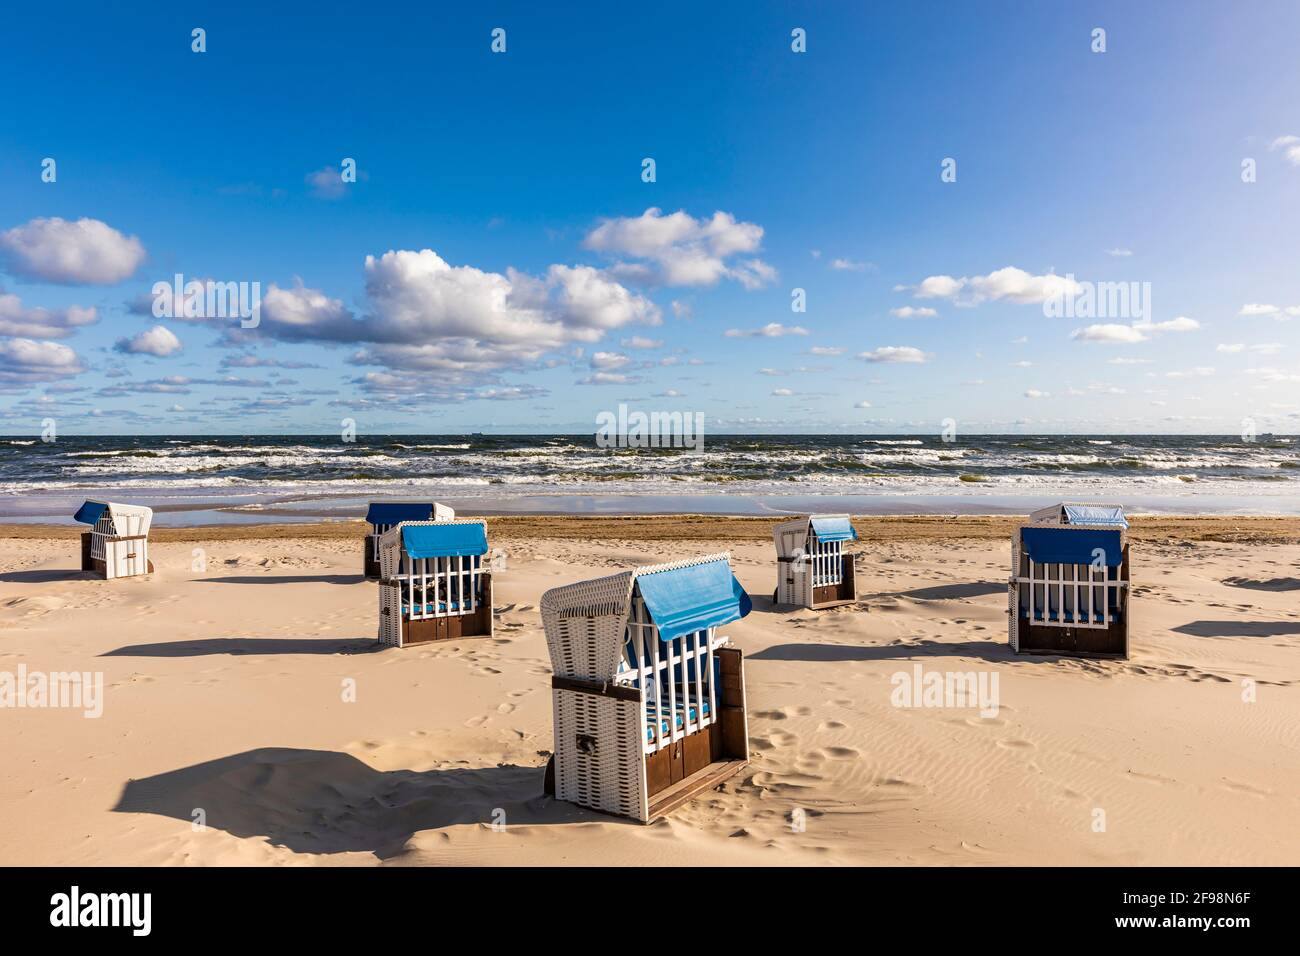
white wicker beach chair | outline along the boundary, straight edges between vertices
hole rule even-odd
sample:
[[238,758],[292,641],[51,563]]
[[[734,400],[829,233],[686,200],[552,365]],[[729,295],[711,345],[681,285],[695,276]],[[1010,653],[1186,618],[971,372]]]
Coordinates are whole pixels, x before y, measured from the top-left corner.
[[81,535],[81,569],[97,573],[108,579],[152,573],[153,567],[148,555],[148,538],[153,512],[149,507],[87,500],[74,515],[74,520],[93,527]]
[[485,522],[479,518],[442,521],[402,521],[379,536],[380,569],[378,641],[399,647],[411,644],[478,636],[490,637],[493,633],[492,580],[486,557],[488,548]]
[[643,568],[548,590],[541,599],[541,612],[554,673],[552,681],[555,750],[547,775],[549,793],[584,807],[648,822],[670,811],[744,768],[749,756],[742,654],[717,629],[748,614],[751,602],[731,572],[729,554],[723,553]]
[[843,552],[844,542],[858,539],[848,514],[803,516],[777,525],[773,533],[778,565],[778,579],[773,601],[778,605],[790,605],[818,609],[851,603],[857,600],[854,560],[852,555]]
[[1130,555],[1126,532],[1129,525],[1121,506],[1062,503],[1030,513],[1029,522],[1017,528],[1012,537],[1012,574],[1009,580],[1009,643],[1016,653],[1047,653],[1083,656],[1128,656]]
[[402,521],[449,521],[455,519],[455,511],[449,506],[434,502],[383,501],[370,503],[366,518],[372,529],[365,537],[364,552],[364,577],[369,578],[378,578],[380,574],[379,537]]

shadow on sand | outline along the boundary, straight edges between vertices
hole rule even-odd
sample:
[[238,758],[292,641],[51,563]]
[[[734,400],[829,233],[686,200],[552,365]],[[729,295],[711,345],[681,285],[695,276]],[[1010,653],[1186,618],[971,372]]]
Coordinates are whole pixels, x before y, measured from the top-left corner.
[[1300,634],[1300,622],[1222,621],[1201,620],[1192,622],[1173,628],[1172,631],[1198,637],[1269,637]]
[[975,582],[933,586],[906,591],[875,595],[875,597],[893,597],[910,598],[916,600],[957,600],[994,594],[1007,595],[1007,585],[987,582]]
[[1225,585],[1247,589],[1274,592],[1280,592],[1300,590],[1300,579],[1291,578],[1255,579],[1232,577],[1223,580]]
[[209,638],[124,646],[101,654],[100,657],[137,657],[178,658],[214,655],[328,655],[339,654],[346,655],[376,653],[387,647],[370,638]]
[[310,575],[267,575],[260,575],[205,577],[194,578],[195,582],[206,583],[254,584],[290,584],[321,583],[339,585],[359,584],[365,582],[365,577],[360,574]]
[[903,660],[924,657],[972,658],[993,662],[1051,661],[1057,655],[1027,656],[1014,654],[1006,642],[976,641],[957,643],[921,641],[913,644],[898,644],[869,646],[816,643],[804,644],[778,644],[745,656],[749,660],[819,662],[823,663],[857,661]]
[[15,571],[0,573],[0,582],[34,584],[65,581],[84,580],[103,580],[103,577],[92,572],[72,569],[53,569],[49,570],[31,570]]
[[496,811],[504,811],[506,822],[511,826],[620,821],[542,796],[544,768],[510,765],[470,769],[379,771],[346,753],[290,748],[261,748],[126,783],[114,812],[156,814],[193,824],[196,809],[202,809],[204,825],[241,838],[265,838],[272,844],[300,853],[368,852],[383,860],[401,854],[413,834],[459,824],[491,825]]

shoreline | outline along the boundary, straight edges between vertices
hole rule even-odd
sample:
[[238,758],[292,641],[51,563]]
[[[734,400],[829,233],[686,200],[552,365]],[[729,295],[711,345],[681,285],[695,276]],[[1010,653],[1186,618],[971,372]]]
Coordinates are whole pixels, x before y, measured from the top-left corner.
[[[700,514],[552,515],[465,515],[486,518],[490,536],[511,539],[614,541],[771,541],[772,528],[788,516],[755,517]],[[1129,538],[1136,542],[1174,543],[1204,541],[1289,544],[1300,543],[1300,517],[1245,515],[1130,515]],[[851,516],[862,543],[922,540],[1008,540],[1014,528],[1026,520],[1026,515],[856,515]],[[360,540],[368,527],[360,517],[297,523],[274,522],[238,524],[222,523],[153,527],[150,532],[151,542],[221,541],[263,539],[301,539]],[[76,539],[85,528],[68,521],[56,523],[0,523],[0,539]]]

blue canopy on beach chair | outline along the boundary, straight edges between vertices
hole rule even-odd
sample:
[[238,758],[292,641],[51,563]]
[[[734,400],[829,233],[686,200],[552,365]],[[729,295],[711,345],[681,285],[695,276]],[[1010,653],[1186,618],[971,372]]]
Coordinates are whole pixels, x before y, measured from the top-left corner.
[[724,559],[690,566],[638,575],[637,586],[662,640],[667,641],[688,633],[726,624],[745,617],[750,611],[753,604]]
[[427,558],[484,555],[488,550],[485,525],[481,523],[439,523],[441,524],[402,526],[403,547],[410,558]]
[[431,503],[395,502],[373,502],[369,506],[365,521],[374,525],[391,525],[406,521],[424,521],[433,520],[435,506]]
[[1088,565],[1094,561],[1094,551],[1101,550],[1104,556],[1103,562],[1106,567],[1119,567],[1122,563],[1122,548],[1121,535],[1118,530],[1096,530],[1083,528],[1053,527],[1026,527],[1021,530],[1022,545],[1032,561],[1041,564],[1065,564]]
[[1129,524],[1121,506],[1106,506],[1067,504],[1063,506],[1067,523],[1077,525],[1100,525],[1127,529]]
[[85,501],[74,516],[74,520],[91,525],[96,525],[104,513],[108,508],[108,504],[92,501]]
[[858,536],[850,521],[847,517],[837,516],[832,517],[822,516],[812,516],[811,520],[812,528],[819,541],[826,542],[857,540]]

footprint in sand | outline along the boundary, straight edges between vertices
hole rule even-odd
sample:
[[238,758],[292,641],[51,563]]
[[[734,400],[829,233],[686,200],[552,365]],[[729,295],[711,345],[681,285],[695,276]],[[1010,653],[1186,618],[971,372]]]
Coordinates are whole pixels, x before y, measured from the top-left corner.
[[516,708],[516,704],[505,702],[496,707],[498,713],[505,715],[512,713]]
[[488,715],[478,715],[464,722],[464,726],[471,728],[477,728],[482,726],[487,723],[490,718]]
[[754,716],[759,718],[775,720],[785,720],[792,716],[807,716],[811,714],[811,708],[804,706],[790,707],[767,711],[756,712]]
[[795,735],[782,732],[775,732],[770,735],[751,737],[750,742],[752,747],[761,751],[769,751],[777,748],[788,747],[795,743],[798,739]]
[[1157,774],[1144,773],[1130,770],[1126,772],[1129,776],[1146,782],[1158,784],[1169,784],[1178,782],[1170,778]]
[[1272,791],[1267,789],[1257,787],[1225,778],[1223,782],[1224,788],[1232,791],[1249,794],[1255,796],[1264,797],[1272,795]]

